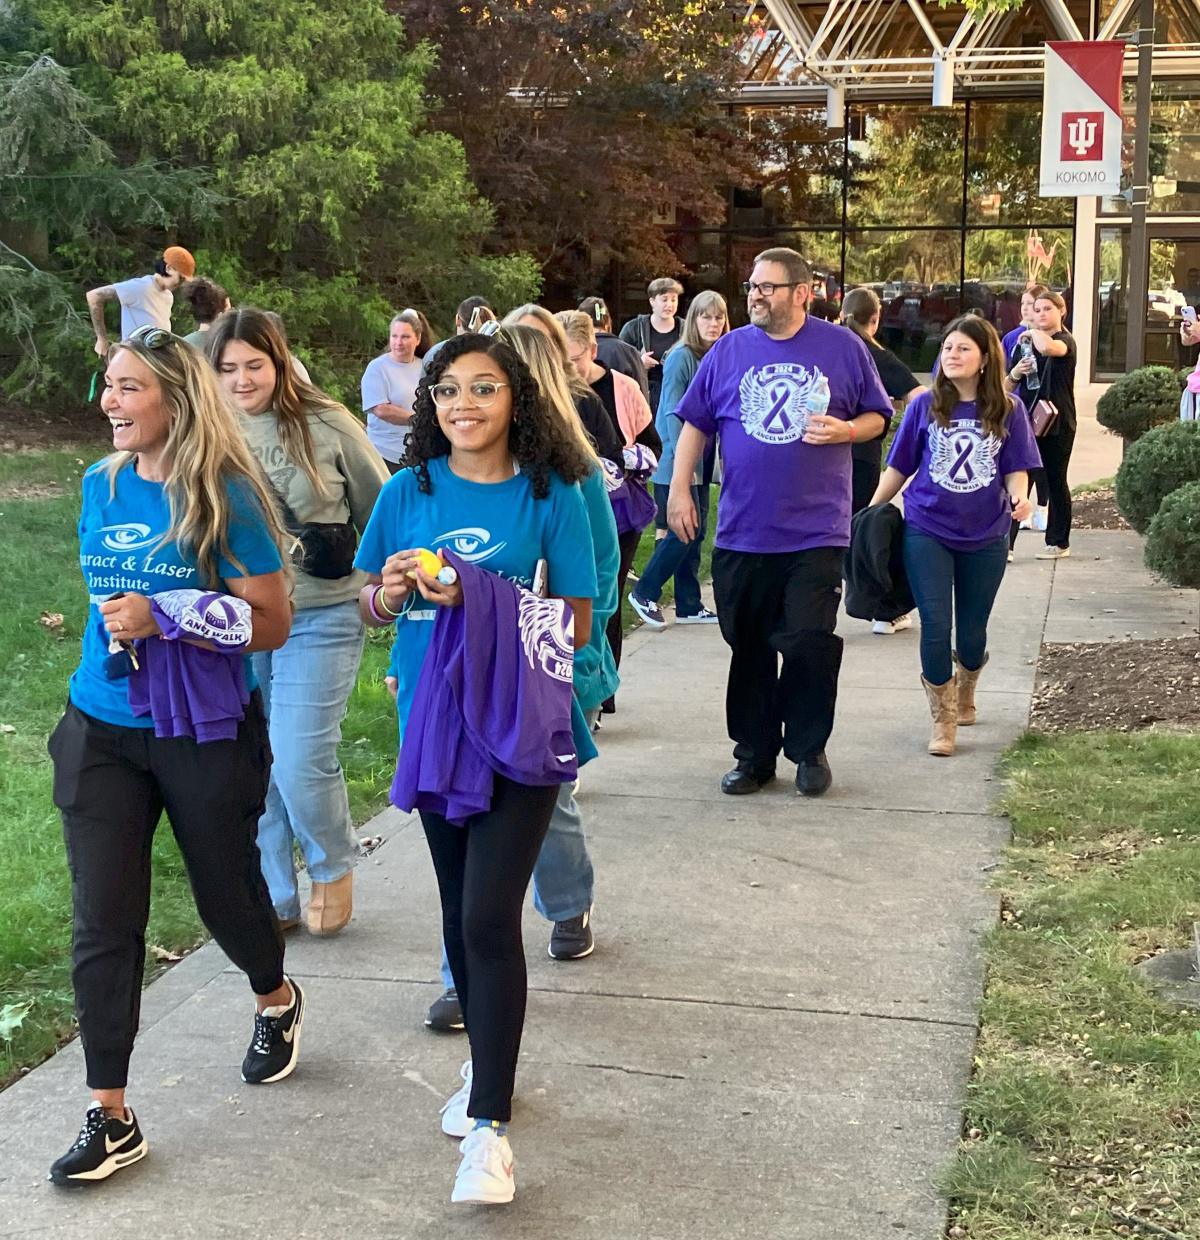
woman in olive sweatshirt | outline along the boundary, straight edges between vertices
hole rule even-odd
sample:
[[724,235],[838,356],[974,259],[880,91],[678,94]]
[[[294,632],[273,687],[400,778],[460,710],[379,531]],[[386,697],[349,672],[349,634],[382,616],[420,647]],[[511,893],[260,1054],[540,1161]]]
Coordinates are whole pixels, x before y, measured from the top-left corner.
[[357,420],[340,404],[296,377],[290,365],[287,341],[279,327],[262,311],[247,308],[223,315],[212,329],[207,352],[240,413],[244,433],[279,500],[281,513],[298,542],[293,554],[296,569],[295,614],[289,640],[281,649],[254,656],[255,672],[263,693],[274,759],[269,792],[258,835],[262,869],[283,928],[297,925],[301,913],[292,842],[299,845],[313,884],[306,921],[313,934],[335,934],[345,926],[352,913],[352,873],[357,854],[344,777],[337,754],[342,722],[358,670],[365,638],[356,599],[366,577],[352,568],[358,533],[364,530],[388,471]]

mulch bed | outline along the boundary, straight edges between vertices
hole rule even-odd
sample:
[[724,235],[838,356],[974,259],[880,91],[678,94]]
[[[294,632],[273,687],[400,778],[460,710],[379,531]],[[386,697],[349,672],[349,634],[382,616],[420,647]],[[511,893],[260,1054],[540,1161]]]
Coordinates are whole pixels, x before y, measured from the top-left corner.
[[1125,530],[1131,528],[1117,509],[1113,488],[1103,488],[1072,497],[1072,524],[1074,529],[1103,530]]
[[1041,650],[1030,725],[1036,731],[1050,732],[1071,729],[1132,731],[1156,725],[1193,728],[1200,725],[1200,638],[1192,637],[1100,643],[1045,644]]
[[97,404],[81,401],[77,407],[68,412],[54,413],[31,409],[0,399],[0,451],[40,450],[59,449],[75,444],[103,443],[110,438],[108,425]]

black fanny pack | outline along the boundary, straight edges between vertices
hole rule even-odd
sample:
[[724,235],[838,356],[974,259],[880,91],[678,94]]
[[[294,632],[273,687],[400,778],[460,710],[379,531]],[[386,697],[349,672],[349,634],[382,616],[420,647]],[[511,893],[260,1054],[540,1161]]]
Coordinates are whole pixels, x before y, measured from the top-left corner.
[[278,489],[271,485],[280,505],[286,528],[295,538],[291,553],[291,561],[294,568],[316,578],[334,580],[346,577],[354,571],[353,563],[357,545],[357,532],[351,519],[341,523],[300,522]]

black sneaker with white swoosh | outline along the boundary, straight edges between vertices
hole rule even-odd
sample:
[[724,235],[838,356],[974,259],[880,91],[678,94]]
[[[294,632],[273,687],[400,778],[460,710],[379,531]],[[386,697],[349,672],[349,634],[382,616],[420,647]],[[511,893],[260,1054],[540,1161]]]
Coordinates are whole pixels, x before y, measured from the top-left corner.
[[242,1079],[247,1083],[258,1084],[275,1082],[289,1076],[294,1069],[298,1058],[305,1003],[304,995],[298,983],[288,976],[287,981],[293,992],[293,1002],[279,1015],[256,1013],[253,1036],[242,1065]]
[[99,1104],[89,1108],[79,1135],[70,1150],[52,1165],[48,1177],[55,1185],[64,1186],[93,1184],[108,1178],[119,1170],[145,1157],[149,1148],[132,1110],[127,1110],[128,1120],[109,1116]]

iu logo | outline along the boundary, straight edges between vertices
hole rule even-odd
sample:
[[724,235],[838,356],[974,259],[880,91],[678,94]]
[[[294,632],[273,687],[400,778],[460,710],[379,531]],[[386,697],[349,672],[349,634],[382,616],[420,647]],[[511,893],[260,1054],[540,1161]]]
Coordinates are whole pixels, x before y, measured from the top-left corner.
[[1104,114],[1100,112],[1063,112],[1061,124],[1060,157],[1063,161],[1100,161],[1103,157]]

